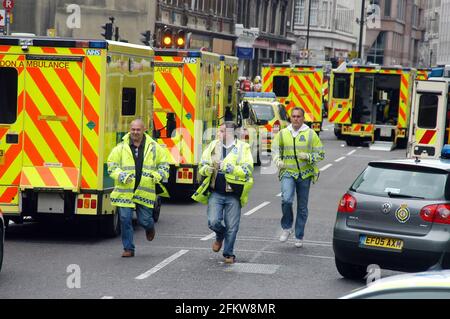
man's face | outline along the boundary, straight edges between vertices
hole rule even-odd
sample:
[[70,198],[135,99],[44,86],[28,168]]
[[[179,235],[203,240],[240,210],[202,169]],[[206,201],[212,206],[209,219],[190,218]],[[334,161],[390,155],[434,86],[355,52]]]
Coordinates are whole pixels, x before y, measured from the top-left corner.
[[231,142],[234,141],[234,129],[232,128],[227,128],[226,125],[222,125],[219,130],[219,138],[222,142],[222,143],[226,144]]
[[145,130],[144,124],[140,121],[134,121],[131,125],[130,133],[131,135],[131,139],[134,141],[139,141],[137,142],[142,141]]
[[297,110],[292,112],[291,119],[292,125],[295,127],[301,127],[304,123],[304,116],[302,112]]

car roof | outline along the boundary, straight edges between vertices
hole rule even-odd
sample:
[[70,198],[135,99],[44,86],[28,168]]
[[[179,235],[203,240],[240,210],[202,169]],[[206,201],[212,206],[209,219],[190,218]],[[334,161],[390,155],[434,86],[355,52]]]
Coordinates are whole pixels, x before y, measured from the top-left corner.
[[417,167],[422,167],[431,168],[449,171],[450,173],[450,160],[448,159],[418,159],[420,160],[414,159],[395,159],[397,160],[393,160],[373,161],[369,163],[372,164],[396,164],[407,165]]
[[378,280],[374,282],[367,287],[358,289],[341,298],[344,299],[351,299],[379,292],[385,292],[397,290],[409,289],[413,288],[418,289],[434,288],[441,289],[450,289],[450,270],[440,270],[438,271],[430,271],[418,273],[396,275]]

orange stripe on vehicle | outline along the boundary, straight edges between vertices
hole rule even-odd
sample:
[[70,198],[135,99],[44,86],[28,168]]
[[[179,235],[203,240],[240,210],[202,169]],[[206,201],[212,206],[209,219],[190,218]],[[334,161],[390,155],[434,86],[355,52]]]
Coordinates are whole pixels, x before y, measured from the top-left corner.
[[65,69],[55,69],[56,74],[57,74],[64,86],[65,86],[80,110],[82,109],[81,100],[82,92],[78,85],[75,81],[70,73]]
[[11,48],[11,46],[7,46],[1,45],[0,48],[0,52],[9,52],[9,51]]
[[[310,76],[306,76],[306,81],[310,87],[316,94],[317,98],[318,97],[320,96],[320,92],[317,91],[315,86],[313,82],[311,81]],[[316,114],[320,114],[321,110],[319,105],[317,105],[316,101],[312,100],[311,101],[312,97],[308,94],[308,96],[316,112]]]
[[263,81],[266,82],[267,82],[272,75],[274,73],[271,71],[269,71],[266,75]]
[[79,174],[78,169],[74,169],[66,168],[64,170],[66,174],[70,181],[71,181],[72,185],[77,186],[78,182]]
[[336,111],[336,113],[330,118],[330,122],[332,123],[338,118],[341,113],[340,111]]
[[0,140],[7,134],[8,130],[9,129],[1,128],[0,129]]
[[91,59],[86,59],[85,67],[86,75],[90,81],[97,93],[100,94],[100,75],[95,68],[90,60]]
[[350,116],[350,111],[348,111],[342,119],[342,122],[347,122],[349,120]]
[[94,129],[95,132],[98,136],[99,132],[99,116],[95,110],[93,106],[87,97],[86,95],[84,99],[85,102],[84,113],[89,122],[90,121],[92,121],[97,124]]
[[[312,106],[317,110],[317,106],[314,104],[316,104],[313,99],[309,94],[308,90],[305,86],[300,80],[298,77],[295,77],[295,80],[298,84],[304,93],[306,94],[307,98]],[[319,111],[320,113],[320,110]],[[311,111],[310,112],[311,114]]]
[[79,55],[85,55],[85,51],[83,49],[79,48],[71,48],[70,51],[72,54]]
[[44,160],[39,152],[34,145],[26,132],[24,132],[24,150],[31,162],[34,166],[44,166]]
[[52,108],[55,114],[59,116],[67,116],[67,122],[62,122],[63,126],[70,136],[76,147],[79,148],[80,146],[80,131],[67,111],[60,99],[55,92],[45,77],[40,69],[31,68],[27,71],[32,77],[35,82],[40,88],[43,95],[47,101],[48,105]]
[[194,92],[196,91],[196,79],[194,75],[188,66],[187,65],[184,69],[184,74],[185,78],[191,87]]
[[98,160],[98,156],[97,155],[90,145],[85,137],[83,139],[83,155],[86,160],[91,168],[96,175],[98,170],[97,164]]
[[42,48],[43,53],[50,54],[57,54],[57,50],[54,48]]
[[60,163],[64,166],[76,166],[75,164],[65,151],[64,147],[62,145],[60,140],[54,133],[51,129],[47,122],[43,121],[39,122],[38,118],[41,114],[39,110],[34,102],[27,92],[26,99],[26,110],[30,117],[33,121],[36,127],[42,135],[42,136],[48,143],[51,147],[53,153]]
[[46,187],[56,187],[60,186],[56,179],[52,173],[49,168],[37,167],[36,170],[44,182]]
[[301,103],[303,108],[306,113],[311,114],[311,111],[303,99],[295,88],[295,87],[292,86],[292,91],[295,95],[299,101]]
[[407,88],[409,87],[409,82],[404,75],[403,77],[402,75],[402,79],[401,79],[404,86]]

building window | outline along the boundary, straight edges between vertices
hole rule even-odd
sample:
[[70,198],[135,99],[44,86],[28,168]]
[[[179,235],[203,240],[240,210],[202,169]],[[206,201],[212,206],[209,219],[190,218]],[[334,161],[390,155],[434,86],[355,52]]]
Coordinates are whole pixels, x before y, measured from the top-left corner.
[[384,9],[384,16],[387,17],[391,17],[391,4],[392,6],[391,0],[385,0]]
[[327,1],[325,1],[322,3],[321,16],[321,23],[322,27],[328,28],[329,24],[329,15],[328,9],[329,11],[329,5]]
[[306,0],[298,0],[295,2],[294,19],[294,23],[300,25],[304,25],[305,23],[305,4]]
[[397,18],[401,21],[405,21],[406,5],[406,0],[398,0],[397,5]]
[[375,63],[378,64],[383,65],[384,63],[384,52],[385,44],[386,32],[382,31],[383,32],[380,32],[374,44],[370,49],[368,52],[367,57],[367,62]]
[[313,26],[317,26],[318,24],[318,18],[319,4],[319,0],[310,0],[311,2],[311,9],[310,24]]
[[0,117],[0,124],[4,124],[8,125],[16,123],[17,118],[17,110],[18,106],[17,104],[18,82],[18,71],[14,68],[5,67],[0,69],[0,92],[2,99]]

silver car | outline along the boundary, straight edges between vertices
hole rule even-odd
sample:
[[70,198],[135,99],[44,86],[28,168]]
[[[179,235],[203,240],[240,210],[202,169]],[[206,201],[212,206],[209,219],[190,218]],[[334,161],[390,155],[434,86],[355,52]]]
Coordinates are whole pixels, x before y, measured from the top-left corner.
[[333,246],[337,269],[342,276],[351,279],[363,279],[367,274],[367,267],[373,264],[385,269],[412,272],[450,268],[450,160],[421,160],[407,159],[376,162],[370,163],[366,169],[357,179],[350,189],[343,197],[339,204],[333,239]]

